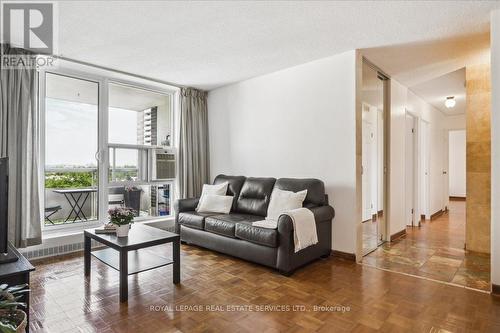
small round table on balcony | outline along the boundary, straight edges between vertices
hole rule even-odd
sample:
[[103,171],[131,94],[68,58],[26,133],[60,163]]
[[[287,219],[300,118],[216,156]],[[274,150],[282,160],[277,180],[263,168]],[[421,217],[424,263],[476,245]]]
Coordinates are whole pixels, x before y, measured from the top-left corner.
[[80,189],[64,189],[52,190],[56,193],[63,194],[70,205],[71,209],[65,221],[66,223],[70,219],[73,212],[75,213],[75,218],[74,216],[73,223],[78,219],[87,221],[87,218],[83,211],[83,208],[91,193],[97,192],[97,188],[82,188]]

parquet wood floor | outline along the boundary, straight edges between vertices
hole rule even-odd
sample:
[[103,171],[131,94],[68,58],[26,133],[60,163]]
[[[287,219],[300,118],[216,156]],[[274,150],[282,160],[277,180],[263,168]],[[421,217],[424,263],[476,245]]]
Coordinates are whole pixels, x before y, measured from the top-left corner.
[[[118,273],[93,258],[91,279],[85,280],[83,274],[83,258],[80,253],[34,263],[37,269],[32,278],[32,320],[30,326],[33,332],[285,332],[500,332],[500,300],[483,293],[389,272],[338,259],[330,258],[318,261],[298,271],[291,277],[285,277],[270,269],[193,246],[181,245],[181,285],[172,285],[172,268],[168,266],[129,277],[129,302],[121,305],[118,300]],[[345,306],[344,311],[334,311],[326,306]],[[156,249],[167,254],[171,251],[165,246]],[[325,306],[321,310],[314,306]]]

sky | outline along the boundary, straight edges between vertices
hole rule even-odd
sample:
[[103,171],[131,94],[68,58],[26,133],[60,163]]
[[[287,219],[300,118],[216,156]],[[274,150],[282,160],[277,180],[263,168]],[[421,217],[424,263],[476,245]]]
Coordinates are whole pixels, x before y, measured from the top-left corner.
[[[98,145],[98,109],[96,105],[73,102],[58,99],[46,98],[46,124],[45,135],[46,139],[45,150],[45,163],[47,167],[60,165],[75,166],[97,166],[95,156]],[[110,108],[109,115],[109,143],[137,144],[137,112],[123,109]],[[121,151],[117,156],[117,166],[124,165],[129,165],[137,163],[137,157],[135,152],[131,150]]]

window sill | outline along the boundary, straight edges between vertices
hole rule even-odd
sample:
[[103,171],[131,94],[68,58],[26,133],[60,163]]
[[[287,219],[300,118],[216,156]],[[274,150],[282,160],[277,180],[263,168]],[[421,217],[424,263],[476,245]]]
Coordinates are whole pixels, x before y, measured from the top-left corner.
[[[71,236],[81,235],[85,229],[96,228],[104,224],[98,221],[94,221],[89,223],[78,223],[78,225],[69,225],[65,227],[60,227],[54,230],[50,230],[49,227],[43,231],[42,238],[44,240],[52,239]],[[169,216],[167,217],[163,217],[151,219],[143,219],[133,222],[136,223],[141,223],[147,224],[152,223],[167,222],[174,221],[174,216]]]
[[45,228],[42,233],[42,238],[43,240],[55,238],[80,234],[86,229],[94,228],[98,227],[102,225],[102,223],[98,221],[93,221],[89,223],[85,222],[81,223],[76,223],[75,225],[59,226],[55,230],[50,227]]

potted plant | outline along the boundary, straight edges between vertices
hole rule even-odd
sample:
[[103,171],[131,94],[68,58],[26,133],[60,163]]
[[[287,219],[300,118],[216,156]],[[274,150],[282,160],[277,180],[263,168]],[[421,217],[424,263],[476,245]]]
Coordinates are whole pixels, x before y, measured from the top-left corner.
[[127,237],[130,229],[130,224],[133,223],[133,219],[135,214],[133,209],[128,207],[119,207],[113,208],[108,210],[110,218],[110,223],[116,226],[116,233],[117,237]]
[[25,292],[29,292],[28,285],[24,284],[10,287],[6,284],[2,284],[0,287],[0,333],[24,333],[27,325],[27,317],[25,312],[17,307],[19,306],[27,307],[25,303],[19,301]]
[[126,186],[125,189],[124,197],[125,205],[128,207],[132,208],[134,211],[135,216],[139,216],[140,209],[141,203],[141,196],[143,191],[142,189],[135,186]]

